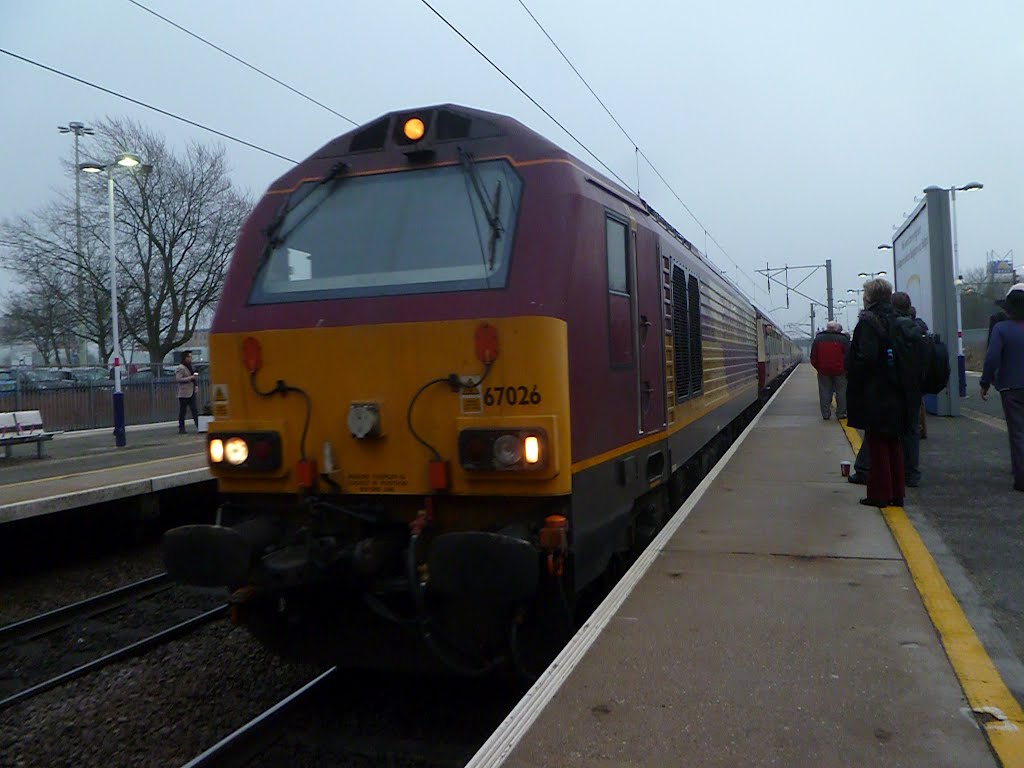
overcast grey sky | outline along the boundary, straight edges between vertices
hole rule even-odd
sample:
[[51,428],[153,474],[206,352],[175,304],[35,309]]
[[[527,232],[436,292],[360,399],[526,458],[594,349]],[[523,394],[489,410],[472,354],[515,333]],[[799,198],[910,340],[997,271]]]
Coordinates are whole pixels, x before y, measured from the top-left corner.
[[[1017,0],[867,0],[857,3],[808,0],[690,2],[686,0],[526,0],[527,4],[689,206],[746,274],[709,242],[709,256],[750,293],[757,268],[833,260],[837,296],[858,285],[857,271],[891,269],[891,259],[875,246],[887,242],[924,187],[982,181],[986,189],[957,197],[961,267],[983,264],[985,251],[1015,251],[1017,264],[1024,264],[1024,4]],[[386,2],[141,0],[147,5],[361,123],[390,110],[441,102],[460,103],[513,116],[596,166],[593,160],[416,0]],[[302,158],[350,126],[124,1],[3,0],[0,4],[0,46],[290,156]],[[6,183],[0,187],[0,219],[32,210],[73,180],[61,171],[73,140],[57,132],[58,124],[129,114],[178,143],[217,138],[0,54],[0,162]],[[430,0],[456,25],[629,183],[637,181],[633,149],[515,0]],[[288,165],[228,141],[226,147],[238,182],[258,194]],[[704,233],[650,170],[640,165],[640,194],[703,249]],[[791,309],[772,312],[779,322],[802,319],[808,302],[793,295]],[[760,277],[754,295],[769,310],[785,303],[779,290],[766,297]],[[824,276],[815,276],[803,288],[824,300]],[[0,309],[13,281],[0,274]]]

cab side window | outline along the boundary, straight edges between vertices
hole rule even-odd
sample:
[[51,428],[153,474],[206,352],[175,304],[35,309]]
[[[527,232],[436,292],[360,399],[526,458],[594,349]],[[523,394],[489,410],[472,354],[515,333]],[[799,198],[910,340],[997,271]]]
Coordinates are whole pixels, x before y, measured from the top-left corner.
[[610,365],[614,368],[631,366],[633,361],[633,342],[629,262],[629,230],[626,222],[610,216],[605,217],[605,234],[608,287],[608,310]]

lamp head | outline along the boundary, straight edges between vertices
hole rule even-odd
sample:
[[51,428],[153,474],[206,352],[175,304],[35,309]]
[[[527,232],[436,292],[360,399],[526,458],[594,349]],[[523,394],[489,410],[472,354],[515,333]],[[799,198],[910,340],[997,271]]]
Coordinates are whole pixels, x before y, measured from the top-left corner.
[[87,173],[99,173],[106,170],[105,166],[97,163],[87,162],[85,163],[81,163],[78,167],[79,171]]
[[962,187],[958,188],[958,191],[968,191],[979,190],[983,189],[983,184],[975,181],[976,182],[971,182],[966,185]]
[[125,152],[118,155],[115,159],[115,164],[127,168],[133,168],[141,164],[141,161],[137,155]]
[[894,246],[887,244],[881,244],[877,246],[878,251],[879,250],[892,250]]

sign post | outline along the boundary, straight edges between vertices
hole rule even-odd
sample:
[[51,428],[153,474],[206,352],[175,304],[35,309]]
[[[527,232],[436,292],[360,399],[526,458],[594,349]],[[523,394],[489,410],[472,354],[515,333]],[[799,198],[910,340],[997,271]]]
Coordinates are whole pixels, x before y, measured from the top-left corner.
[[947,190],[937,187],[928,187],[925,198],[911,214],[897,232],[893,240],[894,282],[896,289],[907,293],[920,318],[927,323],[931,331],[944,341],[950,354],[950,378],[944,391],[933,398],[925,397],[928,410],[936,415],[960,416],[957,312],[949,197]]

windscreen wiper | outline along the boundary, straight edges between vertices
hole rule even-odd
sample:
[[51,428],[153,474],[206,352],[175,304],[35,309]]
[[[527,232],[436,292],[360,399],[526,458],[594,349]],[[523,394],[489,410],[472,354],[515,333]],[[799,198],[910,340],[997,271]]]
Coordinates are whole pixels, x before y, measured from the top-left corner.
[[488,222],[491,234],[489,244],[489,269],[493,271],[496,253],[496,246],[503,233],[503,229],[499,214],[501,195],[501,180],[497,180],[493,203],[488,198],[486,194],[472,155],[466,152],[460,147],[458,151],[460,163],[469,177]]
[[349,167],[345,162],[338,162],[330,169],[326,175],[322,178],[297,200],[293,200],[298,190],[292,192],[278,211],[273,220],[264,231],[267,237],[267,245],[264,255],[264,259],[285,241],[289,235],[315,211],[330,195],[331,189],[284,233],[279,235],[278,232],[288,215],[299,205],[322,186],[335,183]]

